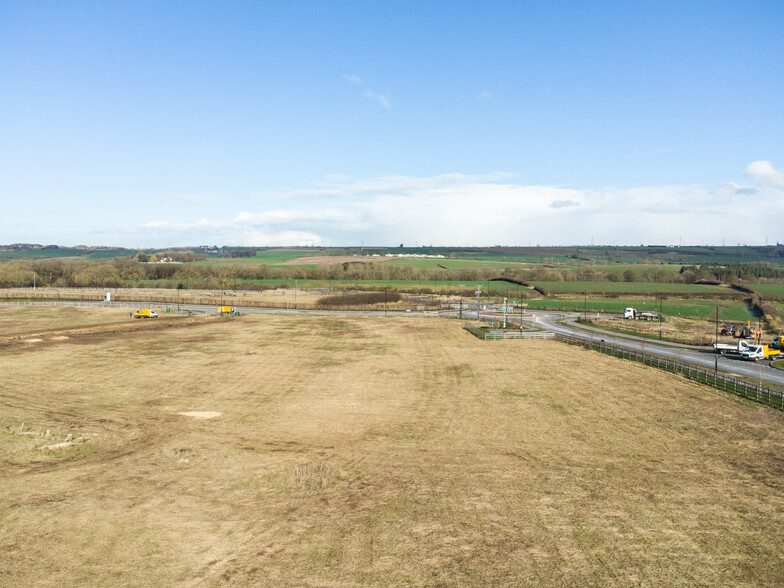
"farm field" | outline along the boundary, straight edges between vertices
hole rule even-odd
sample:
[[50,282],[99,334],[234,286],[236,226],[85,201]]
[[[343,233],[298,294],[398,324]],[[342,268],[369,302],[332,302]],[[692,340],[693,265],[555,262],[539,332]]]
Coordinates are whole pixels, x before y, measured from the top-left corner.
[[[97,307],[36,307],[0,306],[0,340],[10,337],[28,336],[55,332],[73,329],[82,329],[115,325],[126,325],[139,321],[129,318],[129,310],[116,308],[112,309]],[[165,322],[168,318],[162,317],[157,321]]]
[[749,286],[757,292],[763,295],[772,295],[784,297],[784,284],[750,284]]
[[283,250],[258,250],[255,256],[247,257],[210,257],[205,261],[199,263],[240,265],[249,264],[263,264],[274,265],[283,264],[299,258],[319,256],[319,252],[315,250]]
[[523,266],[522,260],[497,260],[475,259],[450,259],[414,258],[392,258],[386,263],[417,268],[463,270],[491,268],[497,269],[510,268],[518,268]]
[[[161,330],[146,323],[121,337],[98,332],[63,341],[0,347],[0,547],[3,585],[431,585],[780,584],[784,579],[784,521],[783,414],[649,368],[580,349],[567,348],[552,341],[483,342],[462,330],[460,322],[437,319],[361,319],[264,315],[188,322]],[[70,432],[76,443],[57,447]]]
[[533,284],[544,288],[554,294],[566,293],[579,294],[584,292],[593,293],[629,293],[654,295],[659,294],[724,294],[728,296],[742,296],[744,295],[726,287],[709,285],[670,283],[624,282],[574,282],[562,281],[558,282],[540,281],[534,281]]

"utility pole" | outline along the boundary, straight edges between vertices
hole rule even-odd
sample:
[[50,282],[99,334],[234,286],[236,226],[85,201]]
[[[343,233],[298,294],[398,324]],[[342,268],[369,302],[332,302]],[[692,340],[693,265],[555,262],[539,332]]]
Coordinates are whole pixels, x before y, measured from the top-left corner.
[[716,346],[715,351],[715,374],[718,375],[718,356],[719,352],[718,345],[718,326],[719,306],[717,306],[716,309],[715,337]]
[[587,321],[587,291],[588,290],[584,291],[584,320]]
[[659,303],[660,301],[659,310],[659,339],[661,342],[662,338],[662,320],[663,300],[663,296],[659,296]]

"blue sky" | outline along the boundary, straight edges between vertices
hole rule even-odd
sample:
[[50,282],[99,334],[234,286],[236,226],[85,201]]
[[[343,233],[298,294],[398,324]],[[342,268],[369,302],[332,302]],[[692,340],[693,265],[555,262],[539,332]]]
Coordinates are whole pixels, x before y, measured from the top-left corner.
[[252,245],[542,244],[745,243],[784,242],[784,2],[620,2],[12,2],[0,0],[0,194],[5,210],[0,220],[0,242],[158,246],[211,244]]

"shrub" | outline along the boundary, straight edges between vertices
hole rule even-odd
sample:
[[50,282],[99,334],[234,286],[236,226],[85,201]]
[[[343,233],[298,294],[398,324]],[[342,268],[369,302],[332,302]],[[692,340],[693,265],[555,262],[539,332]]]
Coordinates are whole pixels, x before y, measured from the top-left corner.
[[400,293],[395,291],[389,291],[385,292],[365,292],[353,294],[346,294],[322,297],[317,301],[317,305],[326,307],[367,305],[388,302],[398,302],[401,298]]

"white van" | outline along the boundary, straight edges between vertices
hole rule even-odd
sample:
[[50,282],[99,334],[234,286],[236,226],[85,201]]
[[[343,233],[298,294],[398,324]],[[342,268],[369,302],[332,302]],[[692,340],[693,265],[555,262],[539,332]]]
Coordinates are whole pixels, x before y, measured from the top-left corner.
[[765,353],[763,345],[749,345],[747,349],[743,350],[741,353],[741,359],[748,360],[757,361],[765,358]]

